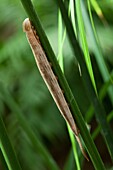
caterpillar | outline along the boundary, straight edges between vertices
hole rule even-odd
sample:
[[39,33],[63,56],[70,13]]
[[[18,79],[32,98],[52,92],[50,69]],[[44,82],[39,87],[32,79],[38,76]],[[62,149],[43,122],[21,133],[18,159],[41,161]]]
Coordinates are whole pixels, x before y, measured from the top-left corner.
[[76,125],[74,120],[67,102],[65,98],[61,88],[56,77],[56,76],[53,71],[44,51],[39,40],[39,38],[36,34],[36,32],[29,19],[30,18],[26,18],[23,23],[23,31],[26,33],[27,39],[29,43],[32,50],[33,54],[35,58],[36,63],[41,75],[45,82],[56,104],[61,113],[64,118],[68,123],[73,132],[80,147],[82,153],[87,160],[88,160],[88,158],[83,148],[79,135],[79,131]]

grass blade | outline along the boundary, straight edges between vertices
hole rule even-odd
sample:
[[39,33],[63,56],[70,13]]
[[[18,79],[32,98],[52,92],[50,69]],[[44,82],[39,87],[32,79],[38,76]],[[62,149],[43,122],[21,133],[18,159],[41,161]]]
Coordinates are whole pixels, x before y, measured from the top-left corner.
[[92,85],[88,71],[85,64],[83,54],[78,43],[76,39],[72,25],[70,19],[68,17],[67,12],[65,8],[64,4],[62,0],[58,0],[57,2],[61,10],[62,15],[66,26],[67,32],[70,40],[71,46],[72,44],[73,51],[81,67],[82,75],[82,79],[88,95],[90,100],[93,105],[95,109],[95,113],[97,121],[101,124],[102,128],[102,134],[106,142],[107,147],[113,161],[113,134],[109,125],[107,122],[106,115],[105,111],[102,104],[99,100],[96,94]]
[[[106,95],[107,93],[107,89],[108,91],[109,86],[111,86],[111,79],[113,79],[113,70],[111,73],[110,80],[105,83],[104,84],[99,92],[99,99],[102,101]],[[88,124],[91,120],[93,116],[94,110],[93,106],[91,105],[86,114],[85,119]]]
[[90,2],[92,5],[95,11],[100,18],[103,22],[105,25],[106,23],[106,21],[103,14],[101,9],[96,0],[90,0]]
[[96,92],[96,86],[94,78],[92,66],[90,58],[90,54],[89,54],[87,42],[86,37],[84,25],[83,20],[81,9],[81,1],[79,0],[74,1],[76,2],[76,8],[77,18],[78,24],[80,35],[80,37],[82,45],[83,50],[86,63],[88,69],[91,79],[93,85]]
[[8,136],[7,133],[5,126],[1,117],[0,118],[0,148],[2,152],[3,156],[5,160],[9,170],[21,170],[21,168],[16,156],[15,152],[14,151]]
[[[63,72],[64,72],[63,57],[63,48],[64,40],[66,37],[66,29],[64,29],[64,33],[62,30],[62,24],[63,26],[62,21],[63,23],[62,18],[60,11],[59,12],[59,18],[58,22],[59,20],[58,24],[59,22],[58,26],[59,30],[58,28],[58,36],[59,34],[58,39],[59,39],[58,43],[59,49],[58,54],[59,54],[57,58],[58,58],[59,64]],[[80,170],[80,165],[77,151],[76,147],[76,143],[74,135],[69,125],[68,124],[67,122],[67,126],[69,135],[71,142],[74,155],[75,163],[76,161],[77,170]],[[73,5],[72,0],[70,0],[69,8],[68,12],[69,10],[69,16],[70,14],[71,8],[73,8]],[[72,9],[73,13],[71,14],[73,21],[74,24],[74,19],[73,15],[74,11]],[[75,28],[75,24],[72,25],[74,26],[73,27]],[[63,34],[61,33],[63,32]]]
[[[95,139],[98,135],[101,130],[101,126],[99,124],[98,126],[95,130],[92,135],[92,138]],[[113,111],[112,111],[108,114],[107,119],[107,121],[110,122],[113,118]]]
[[[83,0],[82,1],[82,5],[84,20],[85,27],[87,31],[88,32],[93,45],[93,49],[92,49],[96,60],[101,74],[104,81],[105,82],[106,82],[110,79],[110,75],[107,67],[103,57],[102,52],[100,47],[98,38],[95,28],[92,15],[91,10],[90,4],[89,0],[87,0],[89,13],[91,22],[91,25],[86,11]],[[113,85],[111,85],[108,89],[108,94],[110,99],[112,103],[113,106],[113,94],[112,96],[113,90]],[[113,79],[111,79],[111,84],[113,84]]]
[[30,0],[21,0],[22,3],[30,19],[35,27],[36,31],[40,38],[40,40],[45,51],[46,55],[52,64],[53,68],[53,70],[57,76],[59,81],[59,83],[65,94],[66,99],[70,106],[70,108],[72,111],[72,113],[76,113],[74,115],[76,119],[77,124],[80,130],[81,134],[82,137],[86,146],[88,152],[94,165],[95,169],[101,169],[101,170],[105,169],[105,168],[97,150],[94,144],[88,131],[83,118],[76,102],[71,91],[63,74],[62,73],[60,68],[56,59],[53,51],[45,34],[43,30],[37,15]]
[[0,148],[0,163],[1,163],[4,170],[8,170],[8,169],[7,165],[3,156],[3,154]]
[[38,153],[40,153],[49,169],[54,170],[59,170],[58,166],[57,165],[50,154],[49,153],[42,143],[40,142],[31,128],[29,124],[26,120],[26,118],[22,115],[24,115],[21,111],[19,107],[14,100],[11,95],[7,90],[8,89],[5,89],[3,85],[0,82],[0,86],[2,93],[2,97],[3,99],[12,111],[13,112],[16,114],[17,118],[17,119],[19,122],[19,123],[23,129],[25,133],[26,133],[34,148]]

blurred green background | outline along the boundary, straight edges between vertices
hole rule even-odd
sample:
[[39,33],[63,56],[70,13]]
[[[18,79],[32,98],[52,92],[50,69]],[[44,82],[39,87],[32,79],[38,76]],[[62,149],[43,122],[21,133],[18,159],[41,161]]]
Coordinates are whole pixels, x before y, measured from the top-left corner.
[[[57,108],[44,83],[37,68],[35,61],[25,35],[22,29],[22,22],[27,16],[20,1],[14,0],[0,0],[0,80],[3,84],[11,93],[13,97],[18,104],[25,116],[27,120],[31,125],[35,132],[42,142],[48,149],[55,159],[60,167],[63,167],[70,151],[71,146],[65,122]],[[38,169],[43,170],[47,170],[43,163],[43,159],[38,155],[36,155],[35,151],[30,144],[29,140],[25,134],[20,127],[14,112],[13,114],[8,107],[0,99],[0,112],[6,125],[12,143],[15,148],[23,169],[34,170]],[[92,8],[96,29],[98,34],[105,61],[110,72],[113,70],[113,5],[111,5],[111,1],[99,0],[99,4],[103,12],[106,22],[103,23]],[[82,113],[85,115],[90,105],[85,92],[84,88],[80,79],[80,75],[77,62],[74,57],[67,39],[66,38],[64,46],[64,62],[65,74],[71,88],[76,98]],[[39,1],[35,0],[33,2],[37,12],[39,16],[44,29],[53,48],[57,57],[58,51],[58,10],[56,5],[53,0],[43,0]],[[96,82],[98,91],[100,90],[103,84],[103,81],[94,57],[92,52],[93,48],[90,36],[87,34],[87,38],[89,46],[94,72]],[[106,163],[110,164],[109,157],[105,156],[106,152],[106,148],[103,144],[102,148],[98,147],[98,143],[102,140],[100,135],[96,140],[97,147],[99,148],[100,153],[102,157]],[[103,102],[108,114],[112,109],[112,105],[110,101],[108,96],[106,95]],[[90,122],[92,132],[96,125],[95,118]],[[87,162],[83,166],[86,170]],[[2,169],[2,164],[0,164],[0,169]],[[89,168],[93,169],[92,167]]]

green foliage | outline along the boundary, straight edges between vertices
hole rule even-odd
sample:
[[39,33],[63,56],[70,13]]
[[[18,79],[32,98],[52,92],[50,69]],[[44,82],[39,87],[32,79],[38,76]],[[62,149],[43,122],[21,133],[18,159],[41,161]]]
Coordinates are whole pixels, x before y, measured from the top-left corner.
[[[22,23],[25,18],[28,17],[24,10],[20,1],[14,0],[1,0],[0,5],[0,81],[8,93],[5,97],[5,93],[3,91],[1,85],[0,92],[0,114],[4,122],[8,136],[14,148],[22,169],[35,170],[39,169],[46,170],[47,168],[52,169],[52,166],[59,170],[58,166],[60,165],[61,169],[75,169],[75,163],[73,157],[73,152],[71,148],[65,149],[69,142],[69,139],[64,121],[54,103],[38,71],[33,57],[24,33],[22,29]],[[112,1],[100,1],[96,1],[105,19],[98,18],[96,10],[96,14],[94,6],[91,7],[94,23],[99,40],[99,48],[94,40],[95,36],[92,32],[94,31],[91,26],[90,17],[92,17],[88,15],[87,4],[83,4],[82,9],[85,30],[86,32],[89,54],[90,52],[91,61],[97,89],[97,94],[100,91],[101,100],[107,114],[108,121],[112,122],[113,116],[112,97],[113,91],[107,93],[108,89],[113,86],[113,79],[109,73],[113,71],[113,60],[112,56],[113,50],[113,45],[112,36],[113,38],[112,20],[113,10]],[[69,44],[67,37],[63,40],[64,46],[61,42],[62,47],[60,53],[62,53],[64,57],[64,71],[73,93],[80,109],[85,119],[91,127],[91,132],[98,143],[103,146],[104,141],[102,137],[100,142],[97,136],[100,135],[101,128],[98,123],[97,129],[93,129],[92,126],[95,122],[94,117],[94,109],[90,103],[88,98],[88,94],[82,83],[78,67],[78,63],[75,59]],[[33,0],[33,3],[37,12],[44,29],[49,39],[55,54],[58,54],[57,45],[57,12],[58,10],[55,1],[40,0],[42,1]],[[1,148],[0,159],[0,169],[7,169],[6,165],[7,161]],[[91,162],[87,163],[82,156],[79,149],[76,148],[78,155],[81,169],[85,169],[85,164],[90,164]],[[106,72],[104,65],[97,62],[101,56],[105,63],[109,76],[106,80],[104,78],[105,74],[102,74],[101,67]],[[77,32],[77,36],[80,34],[77,26],[76,13],[75,5],[72,9],[75,14],[75,18],[72,18],[74,28]],[[110,159],[104,160],[104,165],[112,169],[112,165]],[[23,114],[23,119],[19,118],[19,114]],[[59,165],[55,163],[53,158],[54,156]],[[62,165],[58,162],[62,157]],[[103,150],[104,154],[109,155],[105,150]],[[65,27],[62,22],[62,31]],[[44,41],[43,34],[40,40]],[[1,122],[0,133],[3,127]],[[14,106],[9,105],[13,101]],[[41,147],[38,146],[38,142],[41,143]],[[6,100],[9,93],[10,98]],[[84,141],[84,136],[82,131],[82,136]],[[67,30],[66,29],[65,35],[66,37]],[[101,49],[101,53],[97,52]],[[85,10],[87,15],[85,15],[84,10]],[[91,108],[88,113],[88,108]],[[66,155],[64,150],[67,150]],[[56,153],[55,150],[60,151]],[[6,146],[5,150],[8,151]],[[60,154],[61,149],[63,152]],[[100,155],[103,156],[101,151]],[[8,153],[5,153],[8,157]],[[66,5],[68,4],[66,0]],[[48,150],[50,150],[50,154]]]

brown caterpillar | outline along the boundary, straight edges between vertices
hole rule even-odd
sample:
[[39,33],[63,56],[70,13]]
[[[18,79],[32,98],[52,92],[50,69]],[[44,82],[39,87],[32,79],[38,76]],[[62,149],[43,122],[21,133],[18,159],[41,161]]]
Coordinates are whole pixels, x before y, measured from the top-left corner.
[[29,19],[30,18],[28,18],[24,20],[23,25],[23,29],[25,33],[26,31],[26,35],[31,48],[35,58],[36,62],[37,65],[41,75],[43,78],[54,100],[61,113],[64,118],[68,123],[70,126],[72,130],[75,135],[77,141],[84,156],[88,161],[88,158],[82,146],[79,136],[79,132],[76,125],[71,113],[71,112],[65,98],[61,88],[53,71],[48,60],[44,51],[39,40],[38,35],[37,37],[36,32],[33,28]]

